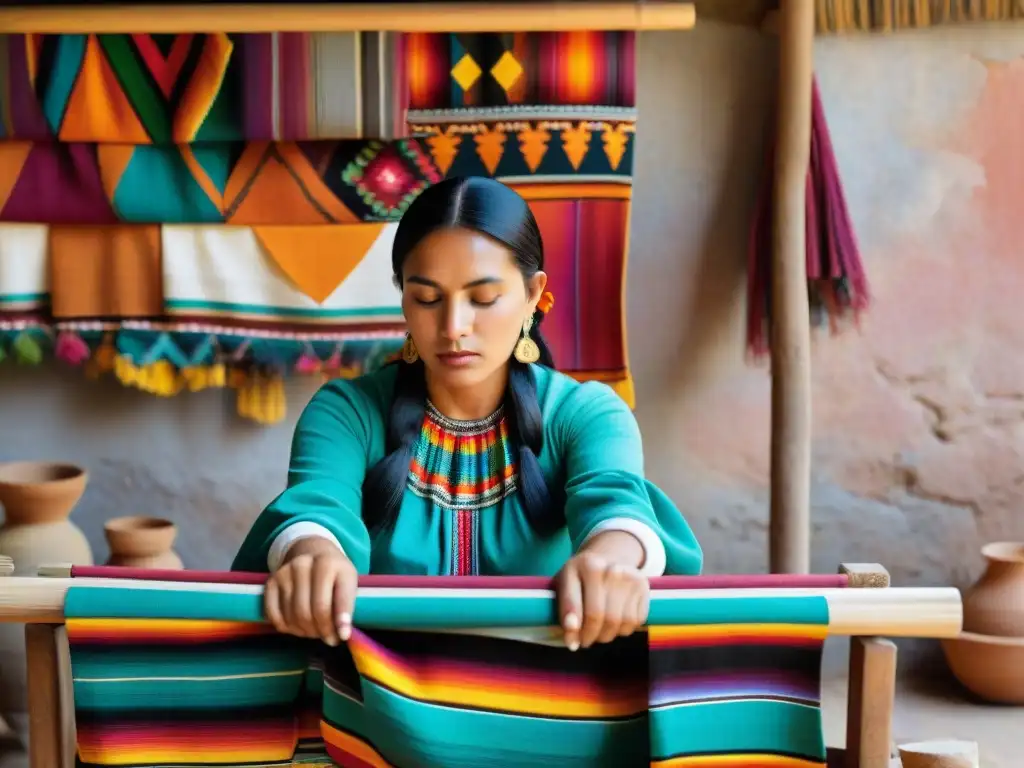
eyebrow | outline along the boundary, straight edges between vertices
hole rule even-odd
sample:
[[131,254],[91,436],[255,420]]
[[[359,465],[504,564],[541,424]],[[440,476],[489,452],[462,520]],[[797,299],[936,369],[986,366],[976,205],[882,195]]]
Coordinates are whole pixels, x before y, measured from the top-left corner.
[[[480,286],[485,285],[495,284],[503,282],[499,277],[484,277],[470,282],[463,285],[463,289],[469,289]],[[442,287],[437,283],[424,277],[415,275],[407,278],[406,283],[413,283],[441,290]]]

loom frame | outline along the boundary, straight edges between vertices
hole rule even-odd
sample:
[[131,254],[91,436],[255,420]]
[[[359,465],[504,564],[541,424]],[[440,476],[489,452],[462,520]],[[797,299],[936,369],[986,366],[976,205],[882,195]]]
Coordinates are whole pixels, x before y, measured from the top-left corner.
[[[58,594],[61,605],[71,568],[65,566],[43,566],[40,570],[41,579],[3,578],[0,582],[0,621],[26,621],[25,634],[28,687],[28,751],[30,768],[74,768],[76,747],[74,706],[69,645],[65,625],[56,621],[52,608],[53,594]],[[845,750],[829,750],[828,768],[888,768],[893,751],[892,720],[895,703],[897,647],[891,640],[880,636],[852,635],[850,641],[846,742]],[[846,590],[890,590],[889,572],[881,564],[841,564],[839,572],[847,577]],[[935,619],[934,629],[925,631],[935,637],[959,634],[962,623],[962,604],[956,621]],[[38,605],[47,578],[53,580],[44,606]],[[896,628],[893,632],[906,636],[909,631]],[[23,586],[21,600],[16,594],[19,583]],[[937,591],[922,587],[921,594]]]

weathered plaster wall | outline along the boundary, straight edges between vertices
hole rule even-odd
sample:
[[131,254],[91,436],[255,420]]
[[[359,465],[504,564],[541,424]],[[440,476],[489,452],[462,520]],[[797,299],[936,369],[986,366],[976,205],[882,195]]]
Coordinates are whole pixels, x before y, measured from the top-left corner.
[[[861,332],[816,342],[814,361],[814,569],[830,572],[840,560],[884,562],[900,584],[966,584],[979,569],[977,549],[984,540],[1024,536],[1024,517],[1017,511],[1024,493],[1024,260],[1018,254],[1024,223],[1017,207],[1024,191],[1024,27],[990,26],[883,37],[819,40],[817,64],[828,116],[876,298]],[[769,396],[767,370],[745,366],[743,339],[746,238],[774,85],[774,41],[747,30],[702,24],[694,33],[648,35],[641,44],[640,93],[641,124],[629,280],[628,327],[649,471],[683,506],[706,548],[709,571],[750,572],[766,569]],[[4,369],[0,378],[0,459],[68,459],[88,466],[93,480],[75,516],[103,559],[102,521],[118,514],[155,514],[181,522],[180,551],[189,567],[225,567],[253,517],[283,483],[292,421],[312,390],[301,382],[291,389],[292,420],[269,430],[237,421],[227,398],[209,393],[163,401],[107,383],[88,383],[74,373]]]

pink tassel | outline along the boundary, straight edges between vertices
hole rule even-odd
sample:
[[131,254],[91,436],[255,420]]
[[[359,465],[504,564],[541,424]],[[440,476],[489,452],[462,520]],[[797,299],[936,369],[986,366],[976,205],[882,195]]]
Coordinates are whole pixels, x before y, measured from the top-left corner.
[[303,354],[298,360],[295,365],[295,372],[302,374],[313,374],[318,373],[321,369],[321,361],[314,355]]
[[74,366],[80,366],[91,357],[91,351],[87,343],[75,333],[65,331],[58,334],[55,344],[54,354],[59,359]]

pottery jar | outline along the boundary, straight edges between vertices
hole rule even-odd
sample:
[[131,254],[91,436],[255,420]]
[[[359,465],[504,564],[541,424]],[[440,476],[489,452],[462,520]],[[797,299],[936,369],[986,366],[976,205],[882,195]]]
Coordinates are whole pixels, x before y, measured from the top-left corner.
[[963,599],[963,631],[983,635],[1018,638],[1024,638],[1024,542],[994,542],[982,547],[982,554],[986,561],[986,568],[979,580],[965,592]]

